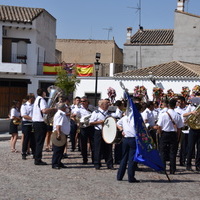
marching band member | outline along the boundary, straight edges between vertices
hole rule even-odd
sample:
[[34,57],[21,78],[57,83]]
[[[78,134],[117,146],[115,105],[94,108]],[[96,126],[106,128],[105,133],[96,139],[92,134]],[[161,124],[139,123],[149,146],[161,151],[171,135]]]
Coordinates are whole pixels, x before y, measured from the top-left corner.
[[[77,117],[80,119],[79,125],[80,127],[80,136],[81,148],[81,152],[83,159],[83,164],[87,164],[88,160],[87,156],[88,154],[88,149],[87,151],[88,145],[88,140],[89,142],[92,154],[92,162],[93,164],[94,156],[94,147],[93,149],[94,143],[94,127],[89,125],[89,119],[91,115],[93,110],[90,110],[89,107],[89,102],[87,98],[85,96],[81,98],[81,107],[76,113]],[[82,118],[86,117],[88,119],[84,119]],[[82,119],[83,119],[83,121],[81,121]]]
[[178,96],[177,101],[177,106],[174,110],[179,114],[181,115],[182,120],[184,124],[184,126],[181,131],[180,148],[180,166],[185,166],[185,164],[188,148],[188,134],[189,132],[188,127],[185,123],[185,119],[184,119],[183,115],[186,111],[187,107],[185,99],[186,98],[182,96]]
[[154,108],[154,104],[153,101],[148,101],[146,105],[146,108],[141,114],[144,121],[144,123],[150,125],[146,128],[149,128],[150,131],[149,132],[151,136],[152,137],[155,144],[157,144],[156,135],[157,127],[155,122],[155,118],[153,112]]
[[[54,116],[53,125],[53,131],[56,131],[58,141],[59,140],[61,139],[61,134],[68,135],[69,135],[70,131],[70,120],[66,115],[66,107],[65,103],[59,103],[57,107],[58,109],[58,110]],[[53,143],[53,147],[52,164],[52,168],[55,169],[66,168],[66,167],[61,161],[61,160],[63,157],[64,150],[65,148],[65,144],[61,146],[57,146],[54,144]]]
[[162,114],[159,119],[157,123],[158,125],[158,131],[161,135],[160,140],[160,152],[162,160],[164,164],[165,167],[166,165],[166,161],[168,157],[169,153],[170,154],[169,159],[170,157],[170,174],[174,174],[176,170],[176,159],[178,143],[179,138],[181,130],[181,129],[183,126],[183,122],[180,115],[176,112],[175,113],[174,109],[176,105],[176,101],[175,99],[171,99],[169,102],[169,107],[168,111]]
[[[189,129],[188,142],[188,149],[186,166],[186,170],[192,170],[192,161],[193,153],[195,149],[195,144],[196,146],[196,152],[195,161],[196,171],[200,171],[200,129],[195,129],[191,128]],[[200,90],[197,90],[195,93],[195,98],[194,96],[191,100],[190,99],[191,103],[187,108],[184,114],[183,113],[183,117],[189,117],[190,115],[194,115],[198,116],[199,115],[199,111],[196,110],[196,107],[200,105]],[[198,119],[197,122],[198,124]],[[195,121],[194,123],[196,123]]]
[[11,152],[16,152],[16,153],[18,152],[15,147],[16,147],[16,144],[18,136],[18,125],[19,125],[21,120],[20,107],[20,102],[18,100],[14,100],[12,103],[12,105],[9,116],[10,117],[10,121],[9,134],[11,134],[11,138],[10,142],[11,146]]
[[30,146],[32,151],[33,157],[35,153],[35,140],[34,135],[32,131],[32,118],[33,108],[33,104],[35,100],[35,95],[32,93],[31,93],[27,95],[27,101],[23,104],[22,105],[20,110],[22,118],[22,133],[24,134],[24,138],[22,144],[22,159],[25,160],[26,160],[27,153],[29,144],[30,141]]
[[[125,174],[126,170],[127,162],[128,164],[128,179],[129,183],[135,183],[140,182],[135,177],[135,171],[137,167],[137,163],[134,161],[133,160],[136,150],[136,142],[135,137],[136,135],[134,123],[134,120],[130,121],[130,120],[127,115],[125,115],[117,122],[117,126],[120,131],[122,131],[123,136],[124,136],[122,144],[122,157],[118,171],[117,176],[117,180],[120,181],[122,180]],[[139,110],[143,107],[138,103],[135,103],[135,104]]]
[[43,114],[47,114],[58,109],[53,108],[47,108],[47,104],[44,98],[45,96],[46,98],[46,91],[40,88],[37,91],[37,97],[35,100],[33,108],[33,114],[32,118],[34,131],[36,145],[35,154],[35,165],[47,165],[47,163],[42,161],[42,152],[45,140],[47,130],[47,126],[44,121]]
[[94,135],[94,165],[96,170],[99,170],[101,166],[101,158],[103,152],[104,157],[106,162],[107,168],[113,170],[113,165],[112,148],[112,144],[106,144],[102,137],[102,126],[106,117],[110,115],[108,111],[109,104],[107,100],[99,100],[99,104],[98,102],[99,107],[98,110],[93,111],[90,120],[90,125],[94,126],[95,130]]
[[79,137],[78,139],[79,135],[79,132],[76,120],[76,114],[75,114],[78,110],[80,107],[80,102],[81,98],[78,96],[76,97],[75,97],[72,105],[71,106],[71,122],[70,120],[71,126],[70,136],[71,146],[71,150],[72,152],[75,151],[76,147],[77,140],[79,144],[79,148],[80,148]]

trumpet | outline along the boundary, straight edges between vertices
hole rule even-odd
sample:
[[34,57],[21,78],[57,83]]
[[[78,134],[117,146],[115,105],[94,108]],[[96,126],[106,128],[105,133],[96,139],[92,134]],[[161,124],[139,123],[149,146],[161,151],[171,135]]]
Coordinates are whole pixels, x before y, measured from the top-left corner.
[[14,125],[20,125],[21,123],[21,119],[14,119],[13,122]]

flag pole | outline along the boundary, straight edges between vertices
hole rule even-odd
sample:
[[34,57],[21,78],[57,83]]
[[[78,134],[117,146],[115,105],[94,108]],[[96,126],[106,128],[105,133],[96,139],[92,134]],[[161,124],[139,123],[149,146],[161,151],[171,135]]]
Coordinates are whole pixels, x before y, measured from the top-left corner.
[[171,182],[171,181],[165,169],[165,175],[166,175],[169,182]]

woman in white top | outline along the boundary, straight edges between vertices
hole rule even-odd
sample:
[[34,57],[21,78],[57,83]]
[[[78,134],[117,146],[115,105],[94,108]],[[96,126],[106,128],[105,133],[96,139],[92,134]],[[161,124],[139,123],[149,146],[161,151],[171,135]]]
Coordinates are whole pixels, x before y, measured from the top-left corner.
[[10,125],[9,132],[12,136],[11,137],[10,143],[11,147],[11,152],[17,152],[16,147],[15,149],[18,136],[18,125],[19,125],[21,121],[20,110],[20,102],[18,100],[14,100],[12,103],[12,107],[11,108],[9,118],[10,116]]

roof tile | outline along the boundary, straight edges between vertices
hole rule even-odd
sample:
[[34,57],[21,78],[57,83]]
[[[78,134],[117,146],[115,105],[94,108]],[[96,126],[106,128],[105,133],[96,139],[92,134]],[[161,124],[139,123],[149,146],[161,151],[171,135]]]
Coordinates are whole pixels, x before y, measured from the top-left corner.
[[22,7],[12,6],[0,5],[0,21],[5,21],[18,22],[22,22],[26,23],[27,22],[31,22],[45,10],[41,8],[32,8]]

